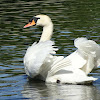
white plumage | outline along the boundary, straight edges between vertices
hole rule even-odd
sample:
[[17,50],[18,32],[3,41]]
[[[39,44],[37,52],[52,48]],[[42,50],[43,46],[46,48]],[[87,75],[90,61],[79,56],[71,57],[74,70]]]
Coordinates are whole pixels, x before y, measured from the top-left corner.
[[76,51],[63,59],[55,65],[54,64],[48,74],[47,80],[46,81],[50,83],[54,83],[58,81],[56,80],[60,80],[61,83],[69,83],[78,84],[89,83],[96,80],[96,78],[86,76],[92,71],[93,68],[100,66],[100,46],[93,41],[92,40],[88,40],[85,38],[77,38],[74,42],[76,47],[79,48]]
[[41,68],[40,68],[44,63],[45,62],[46,64],[46,61],[49,62],[49,59],[47,59],[47,55],[49,58],[50,54],[51,53],[55,53],[55,50],[52,45],[54,45],[54,42],[50,41],[45,41],[47,42],[42,42],[38,43],[34,42],[36,43],[32,43],[34,44],[28,48],[26,53],[24,57],[25,70],[27,74],[28,75],[32,78],[33,78],[37,75],[40,74]]
[[[56,53],[57,48],[54,47],[54,42],[50,40],[53,30],[53,25],[51,20],[48,16],[44,15],[38,15],[36,16],[35,17],[35,24],[38,25],[43,26],[43,32],[39,43],[35,43],[27,49],[24,59],[25,71],[28,76],[32,78],[33,78],[36,76],[42,76],[38,78],[40,78],[48,83],[59,83],[57,82],[64,83],[81,84],[90,83],[96,80],[96,78],[86,76],[94,69],[94,68],[100,66],[100,47],[97,43],[92,40],[88,40],[85,38],[77,38],[74,42],[74,44],[77,49],[77,50],[68,56],[64,58],[63,56],[57,56],[51,55]],[[34,19],[33,17],[32,22]]]

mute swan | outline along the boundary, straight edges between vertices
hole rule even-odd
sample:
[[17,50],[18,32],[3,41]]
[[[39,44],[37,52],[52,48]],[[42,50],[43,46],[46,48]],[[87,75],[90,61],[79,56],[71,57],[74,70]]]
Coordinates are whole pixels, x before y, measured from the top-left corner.
[[97,80],[97,78],[90,77],[86,76],[91,72],[93,68],[100,66],[100,47],[97,43],[92,40],[88,40],[85,38],[79,38],[75,39],[74,44],[77,49],[77,50],[68,56],[64,58],[63,56],[54,56],[51,54],[55,54],[57,49],[53,46],[54,44],[54,42],[50,40],[53,32],[53,24],[50,18],[46,15],[39,15],[35,16],[30,19],[28,24],[23,27],[25,28],[36,25],[37,26],[43,26],[43,31],[39,42],[37,44],[36,42],[34,43],[28,48],[24,57],[25,72],[29,77],[33,78],[37,76],[41,79],[47,82],[48,83],[62,83],[81,84],[90,83],[93,81]]

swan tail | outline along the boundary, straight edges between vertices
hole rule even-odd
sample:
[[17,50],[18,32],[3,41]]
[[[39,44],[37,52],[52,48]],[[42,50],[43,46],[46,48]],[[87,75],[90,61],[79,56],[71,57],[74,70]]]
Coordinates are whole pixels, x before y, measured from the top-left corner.
[[49,41],[44,41],[46,42],[42,42],[36,43],[36,42],[32,44],[33,45],[28,48],[24,57],[24,61],[25,69],[26,74],[32,78],[33,78],[40,73],[41,67],[44,63],[46,58],[49,54],[54,54],[57,49],[53,47],[54,43],[55,42]]
[[87,74],[92,71],[92,69],[97,67],[100,66],[100,47],[96,42],[92,40],[88,40],[85,38],[78,38],[74,41],[74,45],[78,48],[77,51],[83,58],[87,60],[87,63],[83,66],[82,71],[83,69],[86,73]]

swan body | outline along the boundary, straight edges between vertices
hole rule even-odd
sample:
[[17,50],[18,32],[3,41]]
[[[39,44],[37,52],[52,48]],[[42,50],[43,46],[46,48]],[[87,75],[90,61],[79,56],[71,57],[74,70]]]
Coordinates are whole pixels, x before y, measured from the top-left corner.
[[93,69],[99,66],[100,66],[100,47],[97,43],[92,40],[88,40],[85,38],[79,38],[75,39],[74,44],[76,46],[77,50],[68,56],[64,58],[63,56],[55,56],[51,54],[55,54],[57,50],[58,49],[54,47],[54,42],[50,40],[52,36],[53,30],[53,24],[50,18],[46,15],[38,15],[29,20],[29,24],[25,25],[24,28],[29,27],[35,25],[43,26],[43,31],[39,42],[37,44],[36,42],[34,43],[28,48],[24,57],[24,61],[25,71],[28,76],[32,78],[36,78],[34,77],[39,76],[38,78],[39,78],[47,82],[48,83],[64,83],[81,84],[90,83],[93,81],[97,80],[97,78],[95,78],[87,76],[92,70]]

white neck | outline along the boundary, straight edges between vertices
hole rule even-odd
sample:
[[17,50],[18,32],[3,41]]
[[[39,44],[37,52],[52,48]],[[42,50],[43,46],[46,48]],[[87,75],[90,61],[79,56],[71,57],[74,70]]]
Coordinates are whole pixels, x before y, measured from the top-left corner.
[[51,39],[53,32],[53,23],[51,21],[49,24],[43,27],[43,31],[40,39],[40,43],[42,41],[46,41]]

